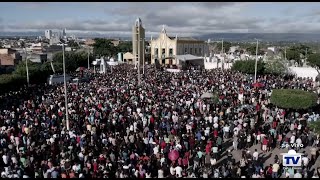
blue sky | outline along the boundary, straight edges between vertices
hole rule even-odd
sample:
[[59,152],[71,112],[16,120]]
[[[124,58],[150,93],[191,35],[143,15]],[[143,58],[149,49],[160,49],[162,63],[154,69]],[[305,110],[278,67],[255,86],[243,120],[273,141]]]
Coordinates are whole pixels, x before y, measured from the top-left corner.
[[151,2],[147,3],[139,2],[99,2],[83,3],[79,2],[75,3],[69,2],[65,3],[61,2],[33,2],[2,2],[0,6],[0,32],[9,31],[19,32],[20,31],[43,31],[47,29],[58,30],[66,28],[68,33],[78,34],[91,32],[105,34],[130,34],[132,25],[137,17],[141,18],[147,34],[158,34],[161,30],[162,26],[165,25],[168,33],[194,35],[222,32],[248,32],[257,33],[261,32],[274,33],[316,33],[320,32],[320,3],[284,3],[266,2],[262,3],[246,2],[193,2],[189,3],[171,2]]

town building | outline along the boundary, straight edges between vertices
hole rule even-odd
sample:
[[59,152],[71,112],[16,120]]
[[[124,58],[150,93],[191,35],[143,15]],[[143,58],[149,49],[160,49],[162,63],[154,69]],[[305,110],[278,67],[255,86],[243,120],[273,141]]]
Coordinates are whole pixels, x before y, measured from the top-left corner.
[[132,54],[133,53],[127,52],[123,54],[123,62],[126,63],[130,64],[134,64],[134,55]]
[[63,29],[62,34],[63,38],[66,39],[67,37],[66,33],[66,29],[67,28]]
[[9,73],[13,71],[14,71],[15,67],[22,59],[21,55],[15,50],[8,48],[3,48],[1,49],[0,50],[0,73]]
[[189,54],[194,56],[203,57],[208,54],[209,50],[208,45],[205,41],[199,40],[189,37],[178,37],[177,35],[174,37],[168,36],[166,32],[164,25],[163,28],[158,38],[153,40],[152,38],[151,41],[151,64],[157,63],[161,64],[165,64],[174,65],[179,64],[177,60],[177,55],[185,55]]
[[47,39],[51,39],[52,35],[52,30],[45,30],[45,38]]

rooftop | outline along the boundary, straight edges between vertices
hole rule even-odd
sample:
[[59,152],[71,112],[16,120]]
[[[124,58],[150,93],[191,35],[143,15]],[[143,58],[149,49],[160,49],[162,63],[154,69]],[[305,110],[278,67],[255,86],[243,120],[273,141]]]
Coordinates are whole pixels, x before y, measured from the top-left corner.
[[[177,37],[178,41],[201,41],[202,43],[202,40],[200,40],[190,37]],[[177,38],[173,36],[169,36],[170,39],[173,40]]]

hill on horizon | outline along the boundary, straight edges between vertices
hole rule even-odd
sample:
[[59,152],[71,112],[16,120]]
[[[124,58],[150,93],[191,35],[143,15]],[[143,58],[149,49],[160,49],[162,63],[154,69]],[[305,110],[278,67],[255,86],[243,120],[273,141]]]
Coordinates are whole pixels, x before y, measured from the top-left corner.
[[[320,34],[302,33],[214,33],[210,34],[195,36],[193,37],[195,38],[207,41],[209,38],[212,41],[221,41],[223,38],[225,41],[240,42],[248,42],[252,41],[253,43],[257,38],[261,41],[272,42],[320,42]],[[131,36],[124,36],[113,34],[99,34],[92,32],[93,33],[88,33],[74,34],[78,37],[93,38],[116,37],[120,38],[124,40],[131,40]],[[44,36],[44,33],[39,31],[40,32],[0,32],[0,37],[13,37]],[[150,38],[148,35],[146,38]]]
[[206,40],[211,39],[211,41],[219,41],[223,39],[226,41],[255,41],[255,39],[259,39],[261,41],[277,42],[281,41],[294,42],[319,42],[320,40],[320,34],[299,33],[212,33],[214,34],[210,34],[198,36],[199,39]]

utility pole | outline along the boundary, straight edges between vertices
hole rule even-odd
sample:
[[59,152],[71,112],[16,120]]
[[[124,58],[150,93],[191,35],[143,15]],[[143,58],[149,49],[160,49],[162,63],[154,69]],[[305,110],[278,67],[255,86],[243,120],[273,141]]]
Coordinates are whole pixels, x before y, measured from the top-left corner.
[[88,71],[90,68],[90,46],[88,49]]
[[142,53],[143,57],[143,76],[145,73],[145,38],[142,39],[143,47],[143,55]]
[[256,84],[257,76],[257,69],[258,55],[258,38],[257,41],[256,50],[256,54],[255,67],[255,74],[254,81]]
[[307,58],[308,51],[307,47],[306,49],[305,58]]
[[138,69],[137,67],[138,71],[138,84],[139,86],[141,81],[140,76],[140,50],[141,52],[140,47],[140,35],[138,32],[138,37],[137,42],[138,40],[138,65],[137,63]]
[[66,110],[65,108],[66,118],[66,126],[67,130],[71,129],[69,127],[69,123],[68,108],[67,90],[66,78],[66,74],[65,59],[65,50],[64,41],[62,45],[63,59],[63,66],[64,82],[64,88],[65,102],[65,106]]
[[27,85],[29,88],[29,76],[28,65],[28,61],[27,56],[28,56],[26,48],[25,49],[25,54],[26,58],[25,56],[26,69],[27,81]]
[[223,45],[224,42],[222,38],[222,49],[221,50],[222,54],[221,59],[223,56],[223,58],[221,62],[222,66],[221,66],[223,71],[224,67],[224,45],[223,47],[224,43]]
[[284,51],[285,55],[285,60],[287,60],[286,53],[286,46],[285,48],[285,53]]

